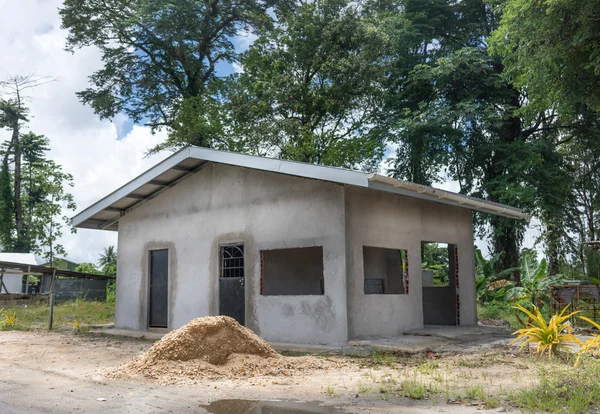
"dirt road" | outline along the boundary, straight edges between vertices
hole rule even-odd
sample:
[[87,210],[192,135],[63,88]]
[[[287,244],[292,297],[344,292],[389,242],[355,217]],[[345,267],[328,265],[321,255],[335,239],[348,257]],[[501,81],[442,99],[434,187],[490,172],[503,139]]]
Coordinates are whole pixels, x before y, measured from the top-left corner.
[[[383,391],[383,376],[401,375],[402,368],[390,367],[373,369],[358,366],[350,357],[342,369],[295,377],[262,377],[240,380],[199,381],[195,384],[179,386],[155,384],[149,381],[124,381],[106,380],[102,370],[121,364],[146,351],[153,343],[134,339],[118,339],[66,333],[43,333],[7,331],[0,333],[0,412],[9,414],[49,412],[58,413],[93,412],[112,413],[201,413],[205,412],[243,414],[243,410],[224,403],[214,404],[220,400],[290,400],[320,401],[314,406],[339,407],[342,411],[316,411],[312,412],[385,413],[417,413],[434,412],[455,413],[476,412],[481,408],[461,405],[446,405],[443,398],[436,401],[416,401],[392,396]],[[277,412],[295,412],[282,410]]]

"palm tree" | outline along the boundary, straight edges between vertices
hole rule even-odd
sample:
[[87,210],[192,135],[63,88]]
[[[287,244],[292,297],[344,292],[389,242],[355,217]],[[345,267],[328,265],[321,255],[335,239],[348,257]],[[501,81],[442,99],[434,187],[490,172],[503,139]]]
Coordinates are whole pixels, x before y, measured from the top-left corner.
[[100,257],[98,263],[100,267],[105,274],[116,275],[117,259],[117,251],[114,246],[109,246],[108,248],[104,248],[104,253]]

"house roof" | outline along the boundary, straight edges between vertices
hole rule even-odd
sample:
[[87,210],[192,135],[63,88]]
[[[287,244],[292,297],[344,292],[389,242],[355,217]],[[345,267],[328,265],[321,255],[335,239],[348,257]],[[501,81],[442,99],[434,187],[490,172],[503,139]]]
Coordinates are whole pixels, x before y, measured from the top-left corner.
[[0,253],[0,262],[8,262],[19,263],[29,265],[39,265],[33,253],[15,253],[7,252],[5,253]]
[[367,188],[422,199],[516,219],[527,219],[531,218],[520,209],[431,187],[395,179],[380,175],[345,169],[242,154],[189,146],[180,150],[113,192],[90,206],[72,218],[72,222],[75,227],[108,230],[117,230],[120,217],[182,181],[199,170],[208,163],[217,163],[331,182],[351,186]]

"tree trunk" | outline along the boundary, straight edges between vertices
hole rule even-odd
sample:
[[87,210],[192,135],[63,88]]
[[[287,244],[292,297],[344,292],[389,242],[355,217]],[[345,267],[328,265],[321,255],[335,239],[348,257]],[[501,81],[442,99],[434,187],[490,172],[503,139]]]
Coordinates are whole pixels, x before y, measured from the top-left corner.
[[20,252],[26,252],[28,246],[25,246],[24,234],[23,212],[21,198],[21,150],[19,136],[19,128],[18,121],[16,121],[13,126],[13,131],[11,140],[13,144],[15,169],[14,172],[14,185],[15,207],[15,224],[17,235],[17,243],[16,250]]

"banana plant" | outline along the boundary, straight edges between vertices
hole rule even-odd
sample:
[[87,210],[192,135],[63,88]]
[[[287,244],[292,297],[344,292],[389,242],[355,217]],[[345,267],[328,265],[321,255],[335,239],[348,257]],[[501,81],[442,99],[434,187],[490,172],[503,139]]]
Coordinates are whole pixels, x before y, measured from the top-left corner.
[[513,285],[508,279],[517,268],[512,268],[506,269],[500,272],[496,272],[498,262],[501,260],[502,252],[496,255],[487,260],[484,258],[480,249],[475,249],[476,267],[476,285],[477,299],[481,304],[485,304],[495,300],[500,300],[504,298],[507,290]]
[[521,259],[521,286],[513,286],[507,289],[505,296],[506,300],[515,301],[526,300],[539,308],[543,307],[548,298],[549,286],[560,283],[563,279],[563,275],[547,275],[547,264],[546,259],[542,259],[537,266],[528,254]]

